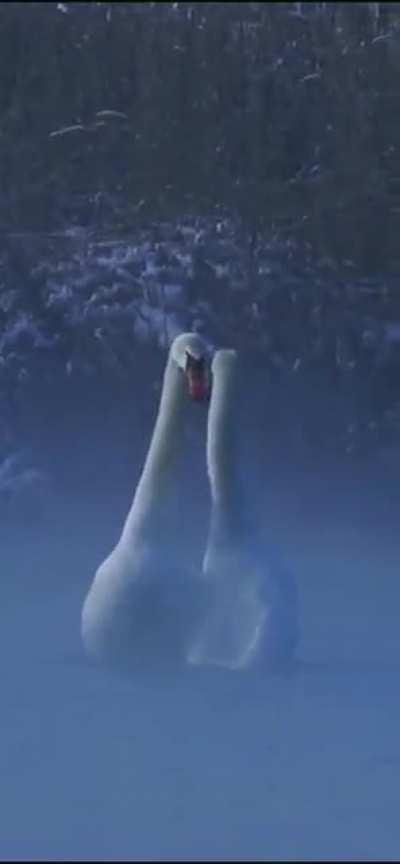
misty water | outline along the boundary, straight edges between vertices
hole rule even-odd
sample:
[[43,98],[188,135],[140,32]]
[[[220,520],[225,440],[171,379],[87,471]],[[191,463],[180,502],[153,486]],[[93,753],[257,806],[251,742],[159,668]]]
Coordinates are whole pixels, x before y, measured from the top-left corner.
[[[315,861],[400,860],[399,434],[400,430],[399,173],[398,87],[400,4],[240,4],[74,3],[1,5],[0,332],[0,861],[218,860]],[[118,541],[149,443],[167,349],[181,330],[198,330],[216,347],[236,347],[249,375],[240,397],[243,487],[258,517],[265,545],[277,547],[297,578],[300,637],[295,664],[285,671],[153,666],[124,671],[88,663],[81,644],[81,608],[97,568]],[[178,493],[162,525],[169,544],[198,573],[208,527],[209,501],[204,458],[205,416],[192,411],[188,425]]]
[[[251,860],[397,860],[399,852],[400,726],[398,610],[400,595],[395,484],[390,488],[391,466],[339,477],[335,472],[296,471],[295,465],[260,466],[259,506],[263,508],[266,534],[279,544],[297,576],[300,599],[301,636],[296,667],[286,674],[231,673],[209,669],[141,672],[129,675],[88,665],[81,649],[79,629],[81,604],[97,566],[114,545],[127,510],[146,447],[147,428],[139,441],[131,428],[104,420],[103,427],[72,421],[62,440],[60,417],[54,411],[53,424],[36,436],[59,475],[41,512],[2,521],[1,640],[2,683],[0,757],[0,857],[4,860]],[[196,445],[190,465],[191,491],[183,507],[188,525],[199,522],[204,499],[200,450]]]

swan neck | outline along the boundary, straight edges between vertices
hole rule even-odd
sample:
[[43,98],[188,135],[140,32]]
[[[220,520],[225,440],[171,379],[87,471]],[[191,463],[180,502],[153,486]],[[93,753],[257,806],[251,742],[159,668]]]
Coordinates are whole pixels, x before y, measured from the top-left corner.
[[125,526],[124,533],[128,532],[143,522],[149,511],[160,503],[175,472],[176,464],[182,441],[183,423],[182,419],[185,397],[185,386],[183,376],[174,359],[170,355],[165,371],[159,409],[150,445],[131,509]]
[[237,466],[237,433],[235,421],[235,404],[236,389],[231,375],[224,375],[221,371],[214,379],[208,419],[207,450],[207,467],[210,486],[211,500],[211,523],[210,527],[211,535],[214,541],[236,537],[241,527],[241,503],[240,484]]

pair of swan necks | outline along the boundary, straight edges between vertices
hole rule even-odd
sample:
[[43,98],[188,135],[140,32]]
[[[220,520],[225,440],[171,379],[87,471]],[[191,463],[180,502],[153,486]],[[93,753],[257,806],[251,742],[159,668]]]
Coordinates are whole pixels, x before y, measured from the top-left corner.
[[[134,534],[145,532],[148,523],[157,506],[161,507],[175,476],[177,461],[183,444],[184,414],[188,398],[182,368],[181,354],[173,350],[175,339],[166,367],[159,410],[148,453],[121,539],[134,540]],[[225,349],[215,352],[211,366],[212,380],[212,389],[208,415],[207,438],[207,468],[210,485],[212,507],[211,532],[223,531],[223,523],[230,523],[235,516],[236,485],[234,452],[235,444],[233,417],[238,378],[238,357],[236,351]],[[184,342],[201,351],[201,343],[198,336],[192,340],[190,333]]]

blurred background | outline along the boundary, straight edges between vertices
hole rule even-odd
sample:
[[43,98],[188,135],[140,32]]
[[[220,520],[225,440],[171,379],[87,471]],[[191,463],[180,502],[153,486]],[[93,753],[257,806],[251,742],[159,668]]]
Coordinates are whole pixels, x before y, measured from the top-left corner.
[[239,348],[249,371],[244,417],[250,417],[257,457],[279,467],[277,484],[283,489],[286,473],[305,472],[309,489],[348,482],[354,488],[370,470],[397,487],[400,432],[400,305],[399,301],[400,155],[399,73],[400,69],[400,3],[40,3],[0,5],[0,503],[4,515],[12,510],[13,489],[47,483],[101,483],[98,454],[105,447],[108,462],[101,461],[105,488],[126,468],[126,459],[149,439],[168,344],[180,329],[198,329],[212,342]]

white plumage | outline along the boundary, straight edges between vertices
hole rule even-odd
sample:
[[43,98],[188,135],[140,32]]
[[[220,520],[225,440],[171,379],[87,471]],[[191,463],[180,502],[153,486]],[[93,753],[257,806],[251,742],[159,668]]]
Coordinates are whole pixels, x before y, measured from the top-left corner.
[[[273,558],[270,551],[261,541],[248,508],[239,475],[235,440],[237,429],[235,410],[238,400],[238,359],[235,351],[221,350],[214,354],[212,365],[212,393],[208,416],[207,443],[207,466],[211,495],[211,514],[207,544],[201,573],[195,573],[183,563],[175,536],[164,530],[183,440],[184,412],[187,395],[184,376],[188,355],[201,363],[207,355],[207,347],[199,335],[191,333],[176,337],[171,347],[165,373],[159,411],[145,464],[119,542],[98,570],[83,606],[82,617],[82,635],[87,654],[96,659],[117,658],[140,664],[172,660],[200,665],[210,664],[236,670],[260,663],[290,660],[293,656],[297,637],[297,607],[294,581]],[[187,507],[191,505],[190,490],[187,495]]]

